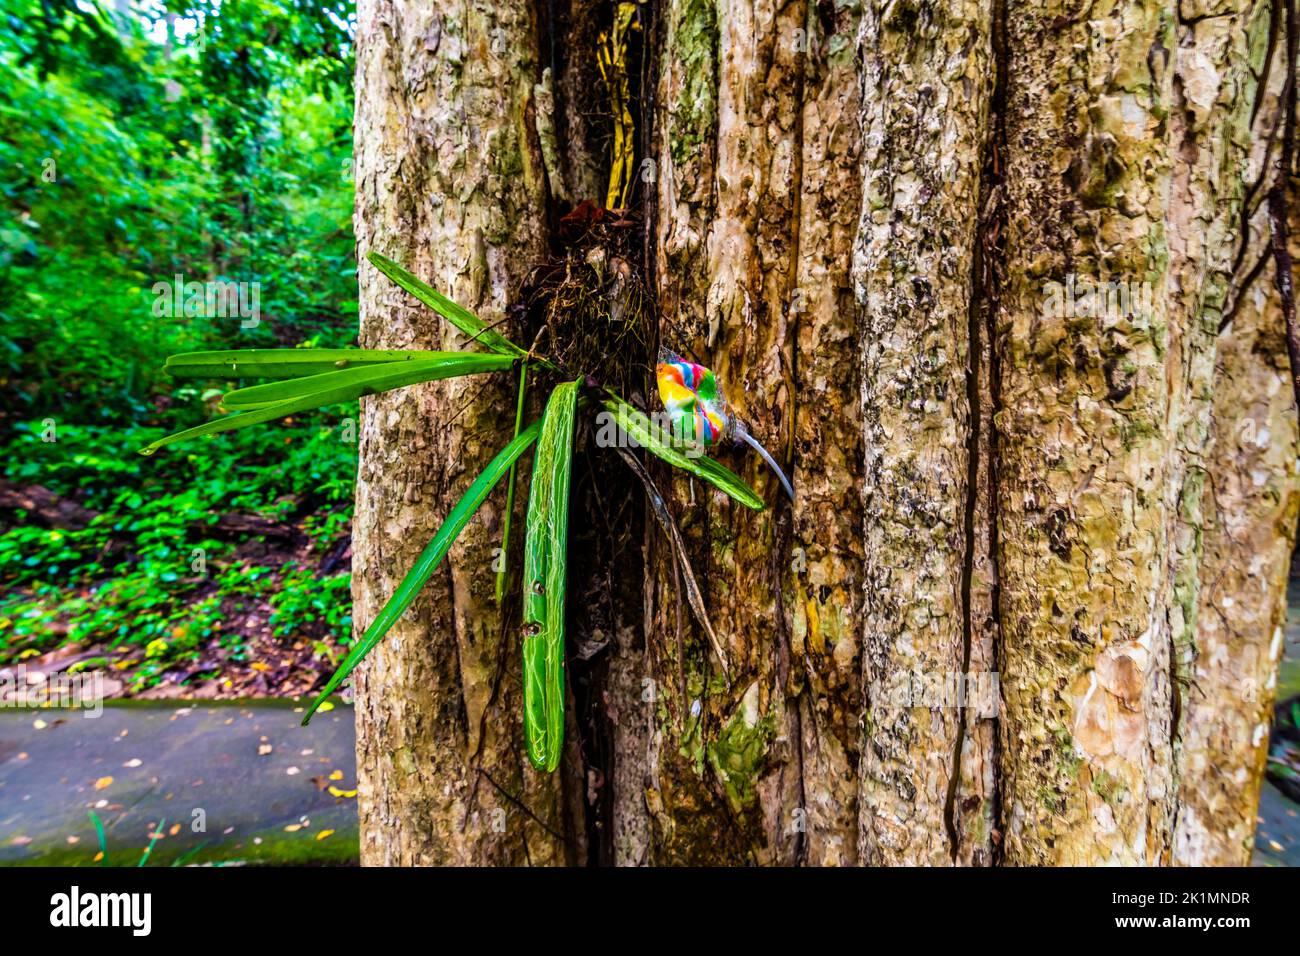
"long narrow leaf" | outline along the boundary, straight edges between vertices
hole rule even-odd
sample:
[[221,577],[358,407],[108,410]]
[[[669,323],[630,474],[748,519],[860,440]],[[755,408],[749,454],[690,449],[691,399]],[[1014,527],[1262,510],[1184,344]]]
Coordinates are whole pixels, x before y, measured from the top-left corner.
[[174,377],[193,378],[234,378],[239,377],[287,379],[336,371],[342,369],[432,358],[439,352],[350,349],[308,349],[282,348],[278,349],[251,349],[181,353],[168,357],[163,369]]
[[476,315],[446,297],[392,260],[376,252],[370,252],[366,258],[394,282],[445,318],[475,341],[498,353],[516,356],[522,356],[528,353],[498,332],[490,328]]
[[331,386],[285,401],[253,408],[241,414],[211,421],[199,426],[159,439],[140,451],[150,456],[161,447],[192,438],[233,430],[251,425],[273,421],[291,414],[350,400],[366,395],[421,382],[481,371],[491,371],[508,367],[512,363],[503,357],[465,353],[478,361],[474,363],[465,363],[452,367],[445,363],[404,363],[379,378],[346,382]]
[[524,637],[523,642],[525,746],[530,760],[536,768],[550,773],[558,766],[563,746],[564,724],[564,626],[570,472],[573,448],[573,430],[578,394],[578,381],[559,384],[548,399],[534,463],[527,517],[524,568]]
[[137,867],[145,867],[157,842],[162,837],[166,824],[166,818],[162,818],[152,832],[150,840],[137,864]]
[[105,829],[101,819],[95,811],[91,809],[88,814],[96,832],[99,848],[99,862],[101,866],[105,865],[107,856],[107,845]]
[[306,712],[302,723],[306,725],[316,710],[387,633],[410,605],[466,525],[501,478],[522,453],[536,440],[542,425],[538,421],[514,438],[485,468],[458,502],[387,602]]
[[429,352],[427,358],[411,362],[391,363],[340,370],[238,389],[224,395],[221,403],[232,409],[252,408],[290,400],[316,393],[343,387],[358,387],[358,395],[366,393],[365,388],[370,387],[380,391],[415,383],[509,368],[514,361],[509,357],[468,352]]
[[641,447],[670,464],[697,476],[718,488],[738,502],[754,510],[763,510],[766,504],[743,479],[716,461],[703,455],[690,457],[666,439],[661,429],[657,429],[646,415],[617,396],[610,395],[603,402],[606,409],[614,415],[616,424]]
[[[510,536],[514,507],[517,463],[511,465],[508,477],[506,508],[503,519],[502,542],[502,559],[495,586],[495,598],[498,606],[503,603],[509,570],[508,553],[510,545]],[[520,377],[517,394],[516,416],[514,434],[518,435],[521,429],[527,390],[528,362],[521,363]]]

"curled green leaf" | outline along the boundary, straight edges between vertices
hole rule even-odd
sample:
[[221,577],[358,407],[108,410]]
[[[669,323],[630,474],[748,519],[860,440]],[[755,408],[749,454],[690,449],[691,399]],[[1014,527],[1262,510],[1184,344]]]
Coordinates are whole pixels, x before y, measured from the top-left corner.
[[537,769],[550,772],[557,768],[563,748],[565,698],[564,685],[564,632],[570,475],[573,450],[573,434],[579,383],[575,381],[558,385],[548,400],[534,463],[527,516],[523,579],[524,627],[523,647],[525,744],[529,759]]

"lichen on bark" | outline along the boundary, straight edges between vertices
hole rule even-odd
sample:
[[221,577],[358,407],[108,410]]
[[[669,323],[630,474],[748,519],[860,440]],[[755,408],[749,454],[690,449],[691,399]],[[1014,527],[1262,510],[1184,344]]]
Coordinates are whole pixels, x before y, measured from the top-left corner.
[[[1015,863],[1156,863],[1168,848],[1173,802],[1169,646],[1160,636],[1166,507],[1163,498],[1169,378],[1159,337],[1167,324],[1165,210],[1172,166],[1166,138],[1172,79],[1173,16],[1163,3],[1138,1],[1095,4],[1081,15],[1067,4],[1007,4],[1008,47],[1005,293],[1000,304],[997,345],[1001,372],[998,423],[1002,687],[1005,705],[1001,744],[1006,860]],[[1071,275],[1150,288],[1150,306],[1091,316],[1051,307],[1048,283],[1069,284]],[[1127,797],[1115,806],[1098,797],[1091,784],[1103,772]]]
[[864,689],[867,718],[860,771],[862,858],[871,863],[950,863],[955,854],[944,822],[956,763],[960,716],[956,700],[925,706],[912,699],[915,683],[965,672],[966,612],[962,589],[967,537],[968,458],[972,410],[968,399],[969,325],[982,158],[991,88],[991,3],[973,0],[965,3],[869,4],[861,32],[864,137],[862,214],[855,248],[854,277],[863,318],[863,410],[865,433]]

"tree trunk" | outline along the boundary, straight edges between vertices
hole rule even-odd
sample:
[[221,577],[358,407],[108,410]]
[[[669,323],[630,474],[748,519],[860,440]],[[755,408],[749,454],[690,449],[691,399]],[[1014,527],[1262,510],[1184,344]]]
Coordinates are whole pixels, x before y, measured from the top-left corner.
[[[810,1],[648,0],[628,43],[639,175],[630,212],[642,237],[634,271],[656,301],[646,354],[621,356],[653,406],[648,360],[658,344],[713,367],[736,414],[794,477],[793,504],[755,454],[716,449],[770,504],[758,514],[652,459],[722,647],[717,654],[687,605],[681,561],[613,452],[582,445],[574,471],[575,578],[570,589],[570,750],[555,776],[537,775],[522,758],[517,604],[491,596],[505,490],[497,489],[410,613],[357,673],[364,862],[702,864],[1246,863],[1251,845],[1300,490],[1299,445],[1264,198],[1276,181],[1289,62],[1282,10],[1270,4],[1117,0],[1088,10],[1007,0]],[[603,205],[610,127],[593,48],[613,13],[597,0],[448,6],[365,0],[359,5],[356,146],[358,246],[399,260],[492,323],[514,314],[532,267],[573,255],[573,239],[553,226],[583,198]],[[513,392],[504,376],[424,386],[364,401],[356,528],[355,621],[371,620],[472,476],[509,437]],[[362,265],[362,344],[372,347],[464,347],[463,337]]]
[[[523,272],[545,249],[545,185],[531,115],[536,27],[527,4],[365,1],[359,4],[356,135],[356,226],[360,251],[379,251],[405,264],[491,323],[500,321]],[[358,772],[363,864],[551,864],[573,859],[577,849],[566,825],[559,779],[527,771],[520,730],[521,685],[518,631],[494,604],[494,548],[499,547],[504,499],[500,493],[486,504],[412,607],[360,670],[357,683]],[[354,619],[369,623],[477,472],[509,439],[514,407],[508,383],[483,377],[431,384],[363,400],[354,551]],[[359,270],[362,346],[374,348],[467,348],[466,338],[364,263]]]
[[[1300,510],[1300,485],[1296,475],[1300,443],[1272,262],[1247,287],[1220,342],[1207,461],[1207,489],[1202,504],[1203,551],[1195,626],[1195,651],[1189,667],[1182,746],[1183,763],[1174,851],[1175,862],[1187,865],[1248,866],[1254,841],[1255,815],[1267,752],[1286,613],[1285,588]],[[1293,243],[1293,256],[1300,254],[1300,244]],[[1300,219],[1293,217],[1292,237]]]
[[[856,858],[855,764],[859,693],[860,495],[850,476],[861,467],[855,367],[855,319],[848,272],[860,190],[854,168],[860,145],[857,79],[851,63],[856,20],[848,10],[822,21],[805,4],[685,2],[668,4],[661,64],[657,257],[663,345],[709,363],[724,384],[737,415],[807,490],[792,510],[764,464],[754,456],[729,458],[774,506],[756,515],[710,489],[680,477],[673,480],[678,518],[693,547],[692,564],[704,579],[711,620],[725,646],[729,679],[681,608],[672,556],[650,528],[657,572],[648,583],[648,639],[668,649],[654,678],[661,692],[656,739],[660,744],[648,796],[655,837],[652,862],[852,863]],[[804,369],[800,362],[815,347],[821,357]]]
[[860,771],[863,862],[949,864],[959,855],[988,857],[990,832],[978,812],[959,830],[953,809],[979,811],[989,784],[983,773],[961,780],[966,723],[970,722],[970,771],[991,763],[992,735],[977,735],[976,717],[952,705],[922,706],[926,678],[966,674],[977,633],[972,576],[976,548],[986,543],[978,527],[988,516],[977,509],[979,376],[978,307],[973,279],[980,207],[980,178],[990,96],[992,5],[986,0],[913,9],[884,2],[870,4],[862,29],[865,134],[864,199],[856,253],[856,278],[864,325],[865,501],[865,727]]

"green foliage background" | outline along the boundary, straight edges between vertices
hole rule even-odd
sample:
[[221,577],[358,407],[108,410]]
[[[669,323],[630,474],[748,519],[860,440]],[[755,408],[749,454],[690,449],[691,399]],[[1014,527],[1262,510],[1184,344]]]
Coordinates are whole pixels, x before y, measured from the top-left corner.
[[[137,690],[190,661],[240,661],[248,638],[226,624],[229,616],[259,601],[270,607],[273,632],[286,638],[305,635],[328,658],[351,628],[347,572],[321,575],[314,560],[264,566],[234,555],[240,543],[205,532],[221,511],[255,513],[296,524],[314,542],[317,556],[335,549],[348,531],[355,466],[354,403],[267,427],[221,435],[142,460],[135,452],[149,441],[213,417],[216,389],[170,380],[161,370],[167,354],[194,349],[355,345],[356,285],[351,213],[352,2],[251,0],[97,6],[74,0],[0,0],[0,441],[5,481],[21,487],[40,485],[97,513],[81,531],[43,527],[19,511],[0,518],[0,665],[68,642],[101,646]],[[260,323],[243,329],[238,318],[157,317],[153,286],[180,274],[188,281],[260,282]],[[195,548],[204,549],[206,571],[193,570]]]

